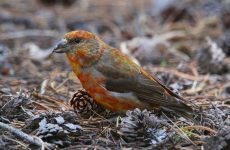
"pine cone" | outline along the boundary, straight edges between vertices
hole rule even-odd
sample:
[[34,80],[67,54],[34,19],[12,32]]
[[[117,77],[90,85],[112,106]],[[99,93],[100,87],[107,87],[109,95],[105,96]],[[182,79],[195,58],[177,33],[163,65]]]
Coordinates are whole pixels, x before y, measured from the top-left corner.
[[196,57],[197,63],[199,67],[199,71],[204,74],[208,73],[215,74],[221,74],[225,73],[229,71],[229,68],[227,62],[225,61],[226,55],[220,47],[213,41],[209,38],[207,38],[207,46],[198,50],[197,51]]
[[146,110],[142,111],[140,109],[136,109],[132,111],[127,111],[126,115],[128,116],[123,118],[122,119],[120,126],[119,133],[123,138],[126,142],[130,143],[131,142],[135,142],[135,144],[138,144],[142,146],[147,146],[151,144],[157,145],[167,140],[170,133],[167,133],[165,128],[163,125],[163,121],[159,120],[156,116],[149,111]]
[[224,121],[226,120],[227,116],[222,110],[216,107],[212,106],[206,110],[203,110],[201,117],[202,119],[201,121],[203,126],[207,126],[213,129],[218,129],[224,125]]
[[95,112],[100,114],[100,113],[105,111],[105,109],[99,105],[99,104],[95,102],[91,96],[83,89],[79,89],[72,97],[70,101],[70,105],[74,108],[74,111],[78,114],[80,114],[85,117],[89,117],[93,115],[94,113]]
[[230,126],[224,126],[217,134],[216,136],[211,137],[207,139],[206,140],[207,143],[204,145],[204,149],[213,150],[229,150],[230,148]]
[[28,126],[22,130],[27,131],[33,129],[33,131],[36,131],[36,135],[44,141],[50,143],[55,144],[61,147],[66,147],[70,145],[75,139],[76,134],[78,136],[82,135],[82,127],[74,120],[78,117],[74,114],[71,112],[67,112],[63,113],[53,113],[43,114],[39,116],[38,116],[32,120],[28,120]]

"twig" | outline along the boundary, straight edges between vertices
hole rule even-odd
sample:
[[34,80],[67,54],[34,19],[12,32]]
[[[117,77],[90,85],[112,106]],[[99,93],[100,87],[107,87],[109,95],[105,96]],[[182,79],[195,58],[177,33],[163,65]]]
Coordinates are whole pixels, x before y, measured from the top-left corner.
[[38,105],[38,106],[43,108],[47,110],[53,110],[51,108],[40,103],[35,101],[32,101],[33,104]]
[[202,82],[197,85],[199,86],[195,86],[191,88],[184,91],[185,92],[187,93],[185,94],[193,94],[204,90],[205,87],[207,82],[208,82],[209,78],[209,74],[204,77]]
[[196,145],[182,130],[169,118],[163,113],[163,115],[174,125],[172,126],[168,125],[171,127],[173,128],[171,129],[173,129],[183,138],[189,142],[194,145]]
[[58,37],[59,34],[55,31],[49,30],[24,30],[26,31],[22,31],[12,32],[4,33],[0,34],[0,40],[7,40],[20,38],[31,37]]
[[59,89],[61,87],[68,81],[69,81],[69,78],[66,78],[64,81],[57,86],[56,85],[55,90]]
[[200,75],[199,77],[184,73],[173,69],[166,68],[160,67],[156,67],[156,69],[154,69],[150,67],[149,69],[154,72],[162,72],[172,74],[182,78],[194,81],[198,81],[203,79],[202,75],[201,77]]
[[197,125],[195,126],[187,126],[182,128],[187,129],[194,129],[205,130],[210,132],[214,134],[214,135],[218,133],[214,130],[208,127],[203,126],[199,126]]
[[49,96],[40,94],[35,92],[33,92],[33,96],[34,96],[38,98],[45,99],[45,100],[50,102],[56,105],[61,106],[63,106],[67,111],[69,108],[69,106],[61,102],[59,102],[59,100]]
[[26,140],[27,142],[28,140],[28,142],[41,147],[41,148],[45,148],[49,149],[54,147],[54,145],[46,142],[43,142],[39,137],[35,137],[34,135],[34,137],[27,134],[18,129],[11,126],[7,124],[0,122],[0,128],[5,129],[9,131],[19,137]]
[[4,135],[3,134],[4,139],[6,139],[10,141],[12,141],[19,144],[20,145],[26,148],[28,148],[28,146],[24,143],[17,140],[11,138]]

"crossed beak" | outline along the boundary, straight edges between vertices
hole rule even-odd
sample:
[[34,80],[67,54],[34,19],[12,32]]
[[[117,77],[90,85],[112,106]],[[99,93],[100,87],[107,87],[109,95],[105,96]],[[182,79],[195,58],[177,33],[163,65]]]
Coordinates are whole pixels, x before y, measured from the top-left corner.
[[53,52],[58,53],[66,53],[69,49],[67,44],[67,40],[66,39],[62,39],[62,40],[58,42],[56,46],[54,47]]

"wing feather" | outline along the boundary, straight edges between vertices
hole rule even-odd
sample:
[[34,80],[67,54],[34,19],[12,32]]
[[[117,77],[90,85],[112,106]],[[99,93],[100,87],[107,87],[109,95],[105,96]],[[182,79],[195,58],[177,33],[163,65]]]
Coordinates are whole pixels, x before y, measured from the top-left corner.
[[[115,49],[111,52],[116,53],[113,55],[109,54],[102,55],[101,61],[97,67],[96,67],[98,71],[102,73],[105,77],[105,85],[104,85],[106,89],[113,92],[126,93],[132,92],[140,101],[149,105],[156,106],[161,106],[170,109],[183,112],[184,111],[192,111],[191,108],[184,104],[181,100],[183,100],[181,97],[174,93],[157,80],[148,74],[140,67],[129,59],[129,58],[118,52]],[[117,55],[117,56],[114,60],[114,55]],[[110,63],[107,61],[110,60]]]

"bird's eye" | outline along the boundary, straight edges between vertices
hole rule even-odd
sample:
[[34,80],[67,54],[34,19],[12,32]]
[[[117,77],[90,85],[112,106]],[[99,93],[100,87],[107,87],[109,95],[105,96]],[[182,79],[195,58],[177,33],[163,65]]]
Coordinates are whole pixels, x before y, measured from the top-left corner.
[[81,41],[81,39],[80,38],[76,38],[74,41],[76,42],[74,43],[80,43]]

